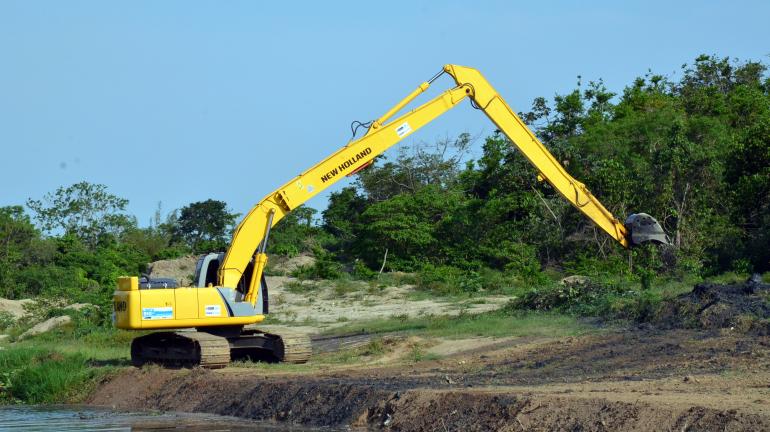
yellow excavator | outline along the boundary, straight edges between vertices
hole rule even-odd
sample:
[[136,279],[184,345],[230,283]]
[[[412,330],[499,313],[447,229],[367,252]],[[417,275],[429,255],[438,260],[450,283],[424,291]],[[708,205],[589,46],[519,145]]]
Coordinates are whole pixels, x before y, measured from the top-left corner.
[[[311,352],[310,340],[302,334],[270,333],[252,329],[250,325],[262,322],[268,312],[268,292],[263,273],[267,262],[266,249],[271,228],[290,212],[342,178],[353,174],[370,165],[376,156],[467,99],[473,107],[482,111],[510,140],[538,171],[538,179],[549,183],[567,200],[624,247],[650,242],[669,243],[665,233],[654,217],[642,213],[629,216],[624,223],[615,218],[584,185],[572,177],[528,128],[483,76],[474,68],[446,64],[438,74],[422,84],[381,117],[365,125],[369,128],[362,137],[352,141],[319,163],[269,194],[253,207],[237,227],[227,253],[209,253],[198,260],[193,287],[177,287],[173,280],[157,280],[134,277],[120,277],[114,296],[114,321],[117,328],[135,330],[165,330],[134,338],[131,348],[132,364],[139,366],[149,362],[176,365],[198,365],[209,368],[225,367],[232,358],[268,358],[278,361],[302,363],[309,359]],[[391,119],[443,74],[451,76],[457,84],[428,102],[392,120]]]

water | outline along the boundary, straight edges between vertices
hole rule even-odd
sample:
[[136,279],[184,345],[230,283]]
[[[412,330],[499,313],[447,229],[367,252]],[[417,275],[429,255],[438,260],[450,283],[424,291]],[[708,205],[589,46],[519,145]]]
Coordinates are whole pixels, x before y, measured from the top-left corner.
[[282,432],[331,430],[296,427],[260,422],[254,422],[242,419],[204,414],[170,413],[142,413],[120,412],[107,409],[79,406],[12,406],[0,407],[0,431],[51,432],[83,431],[92,432],[115,431],[200,431],[238,432],[253,431]]

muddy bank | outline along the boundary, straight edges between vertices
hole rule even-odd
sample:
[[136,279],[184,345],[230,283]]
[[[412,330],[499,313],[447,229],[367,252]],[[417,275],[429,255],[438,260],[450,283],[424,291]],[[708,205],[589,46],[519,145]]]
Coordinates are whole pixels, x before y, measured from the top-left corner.
[[770,418],[757,414],[695,406],[688,407],[657,405],[644,402],[613,401],[600,397],[591,398],[529,394],[520,391],[490,388],[453,390],[415,389],[400,391],[384,390],[378,385],[354,384],[296,377],[292,379],[234,375],[205,371],[183,373],[170,371],[134,371],[125,373],[104,384],[92,397],[91,403],[110,405],[121,409],[196,412],[315,426],[332,426],[349,425],[354,427],[400,431],[469,430],[477,431],[500,430],[570,430],[593,431],[624,430],[635,431],[672,430],[767,430],[770,426]]
[[376,430],[413,431],[448,430],[578,430],[589,431],[624,430],[646,431],[669,430],[770,430],[770,340],[766,337],[687,330],[647,331],[636,330],[557,339],[508,339],[491,347],[463,351],[436,360],[413,362],[401,360],[388,364],[350,364],[318,366],[302,370],[233,367],[217,371],[198,370],[128,369],[99,386],[88,402],[122,409],[197,412],[313,426],[351,426]]

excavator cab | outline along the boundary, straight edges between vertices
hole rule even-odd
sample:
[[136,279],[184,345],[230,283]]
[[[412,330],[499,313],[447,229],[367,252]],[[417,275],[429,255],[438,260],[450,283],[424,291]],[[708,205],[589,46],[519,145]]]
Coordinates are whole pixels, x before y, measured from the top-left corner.
[[[197,262],[193,283],[195,287],[202,288],[217,285],[219,269],[225,254],[224,252],[215,252],[200,256]],[[243,274],[235,288],[233,295],[236,302],[242,302],[247,292],[254,270],[254,260],[252,259],[245,268]],[[269,309],[268,289],[264,273],[260,278],[260,289],[258,301],[261,305],[263,314],[267,314]]]

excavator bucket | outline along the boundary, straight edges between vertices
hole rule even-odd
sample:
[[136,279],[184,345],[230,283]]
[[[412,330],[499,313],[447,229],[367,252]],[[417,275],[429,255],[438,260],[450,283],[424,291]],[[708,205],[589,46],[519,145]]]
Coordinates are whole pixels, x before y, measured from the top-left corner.
[[629,237],[631,241],[632,245],[640,245],[649,242],[670,245],[671,243],[663,229],[656,219],[649,215],[644,213],[637,213],[629,216],[626,220],[624,224],[630,233]]

